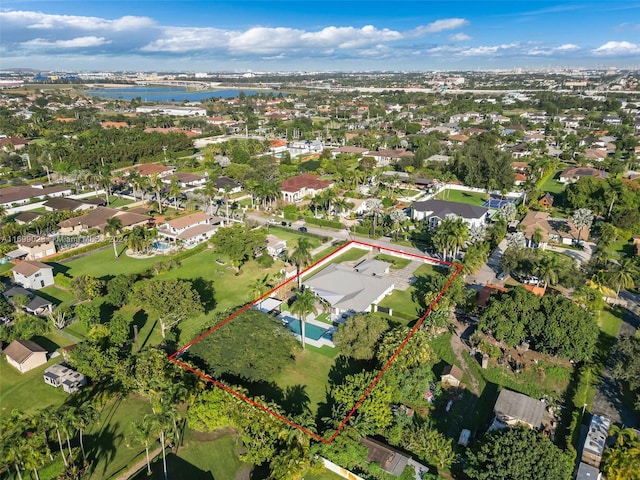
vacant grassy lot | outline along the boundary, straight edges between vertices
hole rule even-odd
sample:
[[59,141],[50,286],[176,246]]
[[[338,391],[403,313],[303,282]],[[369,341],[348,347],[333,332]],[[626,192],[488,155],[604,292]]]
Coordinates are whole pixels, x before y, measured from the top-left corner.
[[477,206],[481,206],[488,198],[486,194],[480,193],[460,191],[461,190],[446,189],[439,194],[436,198],[441,200],[445,200],[455,202],[463,203]]

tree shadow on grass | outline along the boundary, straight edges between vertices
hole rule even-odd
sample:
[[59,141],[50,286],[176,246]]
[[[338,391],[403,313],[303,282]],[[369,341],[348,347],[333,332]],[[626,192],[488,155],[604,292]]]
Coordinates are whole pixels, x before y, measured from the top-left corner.
[[[211,472],[204,471],[186,460],[170,452],[166,454],[167,469],[168,477],[178,479],[201,480],[217,480]],[[133,480],[154,479],[164,479],[162,453],[151,463],[152,473],[151,477],[147,475],[147,468],[146,463],[140,472],[132,478]]]
[[215,291],[213,282],[202,277],[198,277],[191,280],[192,288],[198,292],[201,301],[204,308],[206,312],[213,310],[216,306]]
[[44,348],[49,352],[51,353],[56,351],[61,346],[54,342],[48,338],[43,336],[36,336],[31,339],[32,340],[36,343]]
[[98,460],[104,462],[102,469],[102,476],[104,476],[110,464],[115,458],[117,450],[116,443],[123,439],[123,435],[117,432],[120,427],[120,422],[111,423],[109,422],[101,431],[95,434],[90,434],[85,436],[86,440],[86,445],[89,445],[89,449],[88,456],[91,460],[91,469],[92,473],[96,471]]

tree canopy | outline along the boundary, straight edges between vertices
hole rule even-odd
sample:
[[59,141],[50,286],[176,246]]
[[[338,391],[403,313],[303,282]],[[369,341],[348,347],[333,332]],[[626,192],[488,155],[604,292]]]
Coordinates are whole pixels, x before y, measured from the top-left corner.
[[349,318],[347,322],[339,326],[338,330],[333,338],[335,344],[340,350],[343,355],[349,357],[360,360],[369,360],[373,358],[378,344],[382,336],[390,328],[387,320],[376,314],[357,314]]
[[256,252],[265,247],[266,237],[266,233],[264,229],[253,230],[243,225],[235,224],[230,227],[220,228],[212,237],[210,241],[215,246],[217,251],[228,257],[233,266],[238,270],[248,260],[254,257]]
[[294,361],[294,354],[299,348],[297,341],[288,329],[282,325],[280,321],[265,313],[254,310],[246,310],[192,346],[189,350],[189,354],[202,360],[212,370],[208,373],[218,376],[222,374],[228,374],[249,380],[272,380],[285,367]]
[[490,333],[496,339],[514,347],[526,340],[532,340],[532,347],[538,351],[580,361],[589,359],[593,353],[598,336],[598,328],[595,319],[591,313],[584,310],[565,297],[549,295],[540,298],[521,287],[517,287],[507,292],[490,297],[487,308],[480,317],[479,328],[486,333]]
[[489,432],[481,439],[477,448],[469,452],[469,463],[464,472],[473,480],[510,480],[516,478],[527,478],[533,480],[569,480],[572,474],[573,463],[568,455],[539,433],[523,426]]

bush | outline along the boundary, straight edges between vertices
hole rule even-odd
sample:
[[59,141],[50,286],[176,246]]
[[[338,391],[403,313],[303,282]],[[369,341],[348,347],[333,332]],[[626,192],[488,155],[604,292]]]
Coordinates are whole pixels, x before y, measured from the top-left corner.
[[341,222],[323,219],[318,219],[314,217],[306,217],[305,219],[306,223],[319,226],[332,228],[339,229],[343,229],[346,227]]
[[71,290],[73,287],[72,283],[73,281],[73,277],[67,275],[62,273],[59,273],[55,275],[54,279],[54,283],[58,286],[62,288],[67,290]]
[[263,254],[255,258],[258,264],[259,264],[261,268],[266,269],[268,269],[272,267],[274,262],[273,258],[269,255],[267,254]]

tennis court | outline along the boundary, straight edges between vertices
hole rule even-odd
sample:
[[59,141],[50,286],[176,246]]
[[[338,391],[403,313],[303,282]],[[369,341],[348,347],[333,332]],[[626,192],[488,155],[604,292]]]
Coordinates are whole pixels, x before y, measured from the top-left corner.
[[483,203],[482,206],[487,208],[498,209],[502,208],[505,205],[509,203],[515,203],[517,199],[513,198],[490,198]]

